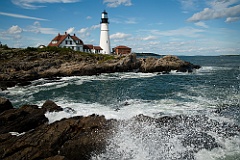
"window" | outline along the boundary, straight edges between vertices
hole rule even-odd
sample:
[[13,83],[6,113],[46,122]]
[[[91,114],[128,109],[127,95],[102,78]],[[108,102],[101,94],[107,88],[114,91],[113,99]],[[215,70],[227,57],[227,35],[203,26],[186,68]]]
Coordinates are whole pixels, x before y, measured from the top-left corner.
[[68,44],[68,41],[65,41],[66,44]]
[[57,44],[57,41],[52,41],[52,44]]
[[70,45],[72,45],[72,41],[70,41]]
[[71,48],[74,50],[74,47]]

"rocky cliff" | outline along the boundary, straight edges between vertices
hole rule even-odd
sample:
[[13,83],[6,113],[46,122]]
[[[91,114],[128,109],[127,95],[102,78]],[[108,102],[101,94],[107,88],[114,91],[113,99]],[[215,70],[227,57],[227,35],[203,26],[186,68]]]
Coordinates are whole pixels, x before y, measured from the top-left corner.
[[41,78],[51,78],[63,76],[90,75],[95,75],[103,73],[124,72],[134,71],[137,72],[167,72],[172,70],[176,70],[182,72],[191,72],[195,69],[201,67],[182,60],[175,56],[166,56],[160,59],[154,58],[137,58],[136,54],[132,54],[121,56],[108,55],[94,54],[90,54],[79,52],[71,51],[73,50],[54,48],[48,48],[39,50],[30,48],[26,49],[5,49],[0,48],[0,87],[3,89],[7,87],[17,85],[15,84],[26,85],[30,82],[29,81]]

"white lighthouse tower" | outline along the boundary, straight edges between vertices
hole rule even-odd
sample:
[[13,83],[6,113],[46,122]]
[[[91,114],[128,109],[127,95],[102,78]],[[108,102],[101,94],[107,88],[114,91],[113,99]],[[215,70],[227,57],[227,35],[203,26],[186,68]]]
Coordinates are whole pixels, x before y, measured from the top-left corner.
[[103,50],[103,52],[101,53],[106,54],[111,54],[110,47],[109,31],[108,26],[109,22],[108,21],[108,15],[106,11],[105,10],[102,12],[101,25],[100,41],[100,46]]

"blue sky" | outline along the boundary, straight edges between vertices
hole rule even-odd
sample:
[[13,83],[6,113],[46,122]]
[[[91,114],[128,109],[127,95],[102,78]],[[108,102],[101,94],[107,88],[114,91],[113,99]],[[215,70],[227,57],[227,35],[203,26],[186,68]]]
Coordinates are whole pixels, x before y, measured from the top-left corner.
[[240,0],[0,0],[0,40],[2,44],[6,44],[11,47],[24,48],[29,46],[35,47],[41,44],[47,45],[58,33],[64,34],[65,31],[71,34],[75,34],[87,44],[99,45],[101,12],[104,10],[108,11],[111,46],[125,45],[132,48],[133,52],[152,52],[160,54],[185,55],[211,55],[234,54],[240,54]]

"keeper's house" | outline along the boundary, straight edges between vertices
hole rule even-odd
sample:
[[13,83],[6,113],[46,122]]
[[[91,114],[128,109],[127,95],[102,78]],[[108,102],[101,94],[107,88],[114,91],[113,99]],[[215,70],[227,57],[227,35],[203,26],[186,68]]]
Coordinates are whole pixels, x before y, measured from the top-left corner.
[[102,53],[102,48],[99,46],[88,45],[84,45],[83,41],[76,36],[75,34],[73,35],[71,35],[66,32],[64,33],[66,34],[62,35],[60,33],[53,39],[52,40],[48,45],[48,46],[64,48],[70,48],[76,51],[86,52],[91,53]]

